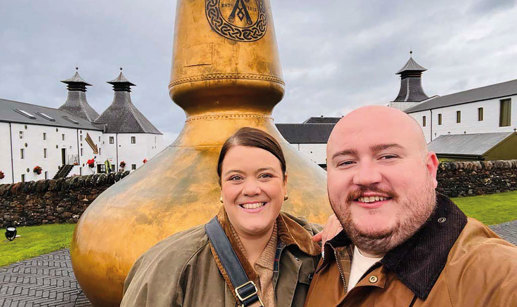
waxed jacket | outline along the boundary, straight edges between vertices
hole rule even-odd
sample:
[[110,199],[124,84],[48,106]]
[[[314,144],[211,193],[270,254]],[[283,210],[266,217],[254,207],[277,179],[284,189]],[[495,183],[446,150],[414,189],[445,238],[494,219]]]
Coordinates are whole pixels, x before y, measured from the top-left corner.
[[[155,245],[136,261],[125,280],[124,295],[121,306],[223,306],[234,307],[237,303],[234,290],[225,271],[217,257],[205,232],[204,224],[181,233],[175,234]],[[318,231],[313,226],[302,219],[296,218],[288,214],[281,212],[277,220],[278,247],[280,250],[278,268],[274,273],[273,280],[277,306],[303,306],[310,283],[311,278],[319,259],[320,249],[319,245],[311,241],[311,236]],[[217,216],[233,247],[239,246],[231,234],[227,217],[223,209]],[[244,256],[238,248],[234,248],[250,280],[256,280],[258,276]]]
[[346,293],[354,247],[344,232],[325,244],[325,256],[320,262],[312,282],[306,302],[306,307],[339,306],[453,306],[457,307],[496,306],[517,306],[517,247],[501,239],[487,227],[475,219],[468,218],[446,197],[438,195],[436,210],[419,231],[412,237],[386,254],[383,258],[365,273],[355,287]]

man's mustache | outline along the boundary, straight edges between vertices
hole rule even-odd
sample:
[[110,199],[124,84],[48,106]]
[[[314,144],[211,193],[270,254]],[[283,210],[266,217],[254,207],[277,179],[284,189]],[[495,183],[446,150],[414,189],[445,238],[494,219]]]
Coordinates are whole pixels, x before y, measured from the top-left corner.
[[346,202],[349,203],[357,199],[362,196],[366,193],[377,193],[388,197],[393,199],[397,199],[398,195],[394,191],[381,189],[376,185],[369,185],[365,186],[360,186],[360,187],[353,190],[347,195]]

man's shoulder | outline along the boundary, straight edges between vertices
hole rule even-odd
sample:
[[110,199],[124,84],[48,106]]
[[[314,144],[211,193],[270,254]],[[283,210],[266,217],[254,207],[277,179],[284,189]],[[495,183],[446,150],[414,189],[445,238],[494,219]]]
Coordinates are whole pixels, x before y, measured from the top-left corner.
[[482,223],[472,218],[468,218],[468,222],[455,243],[449,254],[447,265],[450,273],[455,271],[459,274],[463,274],[463,272],[477,272],[484,271],[492,273],[499,272],[517,273],[517,246],[510,243],[497,236],[492,230]]

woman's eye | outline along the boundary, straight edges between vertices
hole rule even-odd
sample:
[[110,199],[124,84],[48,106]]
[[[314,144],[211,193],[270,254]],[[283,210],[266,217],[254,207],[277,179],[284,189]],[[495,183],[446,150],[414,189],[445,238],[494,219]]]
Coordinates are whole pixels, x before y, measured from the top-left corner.
[[242,179],[242,177],[237,175],[234,175],[230,177],[227,179],[230,181],[238,181]]
[[273,176],[272,174],[266,173],[262,173],[264,174],[260,174],[259,177],[260,178],[272,178]]

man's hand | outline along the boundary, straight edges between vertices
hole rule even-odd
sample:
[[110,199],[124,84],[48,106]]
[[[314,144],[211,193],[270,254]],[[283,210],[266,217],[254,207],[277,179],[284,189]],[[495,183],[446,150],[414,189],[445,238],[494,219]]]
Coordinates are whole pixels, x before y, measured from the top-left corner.
[[342,225],[334,214],[332,214],[328,219],[322,231],[319,233],[313,236],[312,239],[315,243],[321,241],[323,247],[326,242],[334,237],[343,230]]

